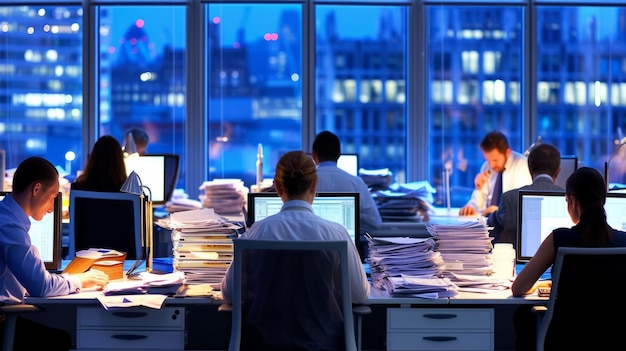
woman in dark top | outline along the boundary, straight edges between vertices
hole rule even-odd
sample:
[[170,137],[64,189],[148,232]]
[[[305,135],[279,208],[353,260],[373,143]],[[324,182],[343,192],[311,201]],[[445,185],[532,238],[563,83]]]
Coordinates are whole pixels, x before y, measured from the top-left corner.
[[[558,247],[621,247],[626,246],[626,232],[611,228],[607,222],[604,207],[606,196],[606,187],[603,176],[594,168],[582,167],[574,172],[568,179],[566,183],[566,198],[569,215],[575,225],[570,228],[559,228],[552,231],[543,241],[535,254],[518,275],[512,285],[512,296],[521,296],[533,293],[540,286],[550,286],[552,282],[546,281],[537,282],[539,278],[548,268],[554,264]],[[536,350],[536,315],[531,311],[532,305],[520,305],[514,314],[514,324],[516,335],[516,350]]]
[[127,178],[123,152],[119,143],[115,138],[109,135],[104,135],[97,140],[89,156],[85,167],[82,173],[71,186],[71,189],[80,190],[108,192],[119,192]]
[[558,247],[616,247],[626,246],[626,232],[621,231],[611,228],[607,222],[604,207],[606,196],[606,186],[602,175],[594,168],[582,167],[573,173],[566,182],[566,197],[568,210],[570,217],[575,224],[572,228],[560,228],[555,230],[544,239],[535,255],[525,266],[516,278],[512,286],[512,296],[520,296],[533,293],[539,285],[537,281],[544,272],[554,263]]

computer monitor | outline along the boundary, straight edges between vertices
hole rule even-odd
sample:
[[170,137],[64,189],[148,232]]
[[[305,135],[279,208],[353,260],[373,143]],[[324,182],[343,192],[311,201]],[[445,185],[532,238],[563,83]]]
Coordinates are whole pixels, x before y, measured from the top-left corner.
[[68,258],[72,259],[77,251],[92,248],[101,248],[118,250],[127,253],[126,259],[139,260],[146,258],[144,236],[148,227],[152,223],[147,223],[151,214],[146,210],[145,203],[139,195],[119,192],[100,192],[92,191],[70,190],[70,202],[69,249]]
[[578,165],[578,161],[577,156],[571,155],[567,155],[565,156],[561,156],[560,165],[561,170],[554,183],[559,186],[565,189],[566,182],[569,176],[577,169]]
[[154,205],[164,205],[171,197],[175,188],[178,179],[180,156],[175,154],[148,154],[136,157],[132,156],[125,159],[127,176],[133,171],[138,174],[143,186],[148,187],[150,199]]
[[[564,227],[568,228],[574,225],[567,210],[567,205],[564,192],[536,191],[519,191],[519,208],[517,246],[517,262],[528,262],[534,255],[542,241],[556,228]],[[607,222],[613,229],[626,230],[626,219],[624,215],[626,211],[626,194],[620,193],[608,193],[604,207],[607,217]]]
[[[351,238],[358,248],[360,247],[359,212],[359,193],[320,192],[316,194],[312,205],[314,213],[323,218],[340,224],[346,228]],[[255,222],[263,219],[279,212],[283,204],[281,198],[274,192],[259,192],[255,193],[248,193],[248,225],[250,226]]]
[[6,175],[6,154],[5,150],[0,150],[0,173],[1,177],[0,182],[0,191],[4,191],[4,186]]
[[[43,217],[41,221],[37,221],[29,217],[31,224],[29,232],[31,242],[38,250],[41,258],[47,270],[58,270],[61,268],[62,256],[62,194],[60,191],[54,201],[54,209],[52,213],[48,213]],[[2,200],[9,192],[0,192],[0,200]]]
[[358,154],[341,154],[337,162],[337,166],[341,169],[354,176],[358,176],[359,167],[358,160]]

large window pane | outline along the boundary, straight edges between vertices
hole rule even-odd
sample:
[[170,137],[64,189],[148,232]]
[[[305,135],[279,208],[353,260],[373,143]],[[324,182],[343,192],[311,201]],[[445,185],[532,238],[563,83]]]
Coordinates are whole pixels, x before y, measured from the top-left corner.
[[208,8],[207,25],[208,103],[209,179],[224,178],[241,178],[247,187],[256,183],[255,166],[259,142],[263,145],[264,157],[264,178],[273,178],[274,169],[279,157],[285,152],[302,148],[302,67],[301,63],[302,41],[302,10],[300,5],[209,4]]
[[46,6],[0,6],[0,149],[6,150],[7,168],[16,168],[21,161],[30,156],[42,156],[61,168],[61,173],[74,171],[80,163],[81,156],[82,100],[82,7]]
[[617,147],[624,139],[623,130],[626,126],[626,36],[626,7],[538,7],[537,16],[537,134],[543,140],[558,146],[562,153],[576,155],[583,165],[593,167],[604,173],[605,162],[610,161],[609,182],[626,183],[626,147],[617,151]]
[[150,138],[147,153],[173,153],[180,154],[182,163],[178,184],[178,188],[184,188],[185,140],[185,10],[184,6],[107,6],[98,8],[97,14],[98,18],[99,50],[97,75],[99,135],[109,134],[117,138],[122,144],[124,137],[124,132],[131,127],[138,127],[145,130]]
[[367,169],[389,168],[397,182],[404,182],[406,177],[407,119],[407,8],[395,6],[336,6],[318,5],[316,9],[316,102],[316,133],[329,129],[340,137],[343,153],[354,153],[359,155],[359,167]]
[[430,181],[438,189],[435,205],[445,205],[445,193],[442,188],[445,162],[453,165],[450,178],[452,207],[460,207],[469,199],[473,186],[473,180],[484,160],[478,145],[485,134],[493,130],[499,130],[506,135],[513,150],[523,152],[522,82],[523,78],[523,9],[519,7],[432,6],[428,8],[428,74],[429,84],[428,95],[430,166]]

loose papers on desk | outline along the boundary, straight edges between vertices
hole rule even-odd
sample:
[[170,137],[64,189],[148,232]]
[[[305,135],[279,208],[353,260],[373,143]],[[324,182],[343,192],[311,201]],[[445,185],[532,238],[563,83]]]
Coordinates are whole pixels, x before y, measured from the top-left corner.
[[408,296],[430,298],[455,296],[456,287],[446,278],[441,277],[444,262],[441,258],[440,253],[434,251],[435,244],[433,238],[415,238],[395,237],[377,238],[367,237],[370,249],[369,261],[373,287],[384,290],[391,296]]

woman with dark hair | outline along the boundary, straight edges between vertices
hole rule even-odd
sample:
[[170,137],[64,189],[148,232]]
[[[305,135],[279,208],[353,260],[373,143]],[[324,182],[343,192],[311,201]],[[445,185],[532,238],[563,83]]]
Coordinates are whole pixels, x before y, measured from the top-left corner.
[[[566,183],[566,195],[567,207],[570,217],[575,225],[570,228],[558,228],[551,232],[543,241],[535,254],[518,275],[512,285],[512,296],[521,296],[534,293],[539,286],[550,285],[550,282],[538,282],[538,280],[547,269],[554,264],[557,251],[560,247],[626,247],[626,232],[611,228],[607,221],[604,206],[606,198],[606,187],[603,176],[594,168],[582,167],[571,174]],[[521,305],[514,313],[514,322],[516,333],[516,350],[534,350],[536,337],[536,317],[531,311],[531,305]]]
[[117,139],[109,135],[104,135],[99,138],[94,145],[82,173],[71,186],[71,189],[80,190],[108,192],[119,192],[127,177],[123,151]]

